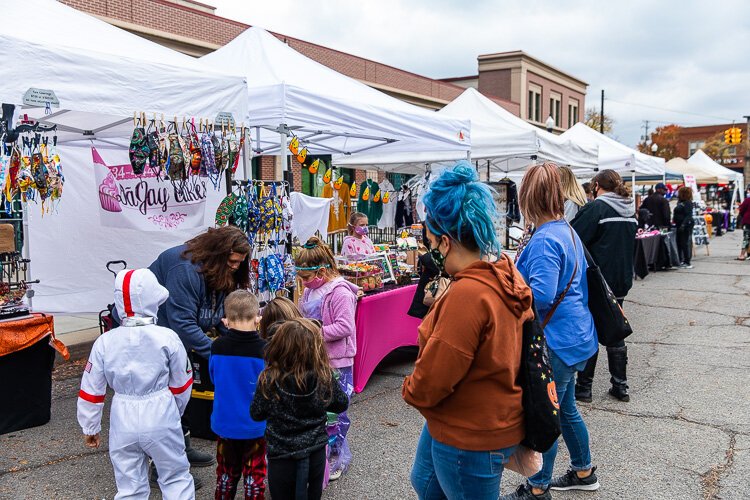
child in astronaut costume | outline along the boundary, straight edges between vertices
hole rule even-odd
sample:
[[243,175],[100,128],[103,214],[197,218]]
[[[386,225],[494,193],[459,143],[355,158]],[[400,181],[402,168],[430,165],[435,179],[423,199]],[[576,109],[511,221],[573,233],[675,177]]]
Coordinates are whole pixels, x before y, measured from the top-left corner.
[[148,499],[150,491],[148,476],[148,458],[152,459],[158,471],[158,481],[164,500],[194,499],[194,482],[189,470],[180,418],[190,398],[193,376],[183,344],[174,331],[156,325],[157,309],[168,298],[169,292],[159,284],[153,273],[147,269],[120,271],[115,280],[115,303],[123,325],[105,333],[94,344],[82,378],[78,402],[78,421],[82,428],[87,446],[98,448],[102,414],[107,385],[114,390],[110,419],[109,454],[113,465],[118,492],[114,499]]

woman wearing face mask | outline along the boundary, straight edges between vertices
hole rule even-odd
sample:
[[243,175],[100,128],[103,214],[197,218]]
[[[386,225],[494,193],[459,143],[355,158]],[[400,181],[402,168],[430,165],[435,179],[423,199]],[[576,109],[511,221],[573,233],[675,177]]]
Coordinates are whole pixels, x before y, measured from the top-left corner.
[[[405,379],[402,390],[403,399],[418,410],[427,419],[419,441],[410,480],[420,500],[470,498],[474,500],[497,500],[504,466],[525,434],[522,400],[522,390],[517,381],[521,359],[523,323],[533,317],[531,291],[509,258],[501,253],[494,226],[497,213],[490,188],[478,181],[476,171],[466,162],[460,162],[452,169],[446,170],[433,182],[424,198],[426,210],[426,237],[437,267],[452,276],[453,282],[430,309],[419,328],[419,352],[413,373]],[[491,255],[501,255],[495,263],[488,262]]]
[[[311,237],[303,247],[295,261],[297,273],[305,288],[304,292],[299,304],[301,312],[305,317],[322,322],[322,333],[325,345],[332,367],[339,371],[338,382],[344,392],[350,397],[353,391],[353,367],[356,345],[355,314],[358,288],[341,277],[338,272],[334,256],[329,247],[317,237]],[[330,480],[338,479],[346,470],[351,460],[351,454],[346,437],[350,426],[350,421],[345,411],[338,416],[338,424],[329,429],[329,435],[336,435],[334,443],[329,449],[328,464],[330,468]]]
[[344,238],[341,252],[343,256],[350,257],[356,257],[371,254],[375,252],[373,243],[368,236],[368,216],[359,212],[355,212],[351,214],[348,225],[348,235]]

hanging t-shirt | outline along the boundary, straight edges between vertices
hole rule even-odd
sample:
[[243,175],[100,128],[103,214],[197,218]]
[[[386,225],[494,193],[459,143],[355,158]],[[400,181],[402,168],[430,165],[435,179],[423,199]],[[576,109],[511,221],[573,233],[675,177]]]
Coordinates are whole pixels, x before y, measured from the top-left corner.
[[328,228],[329,233],[346,229],[348,224],[348,220],[351,210],[351,204],[350,187],[347,183],[343,183],[337,191],[328,183],[323,186],[322,197],[327,198],[332,198],[330,209]]
[[[383,208],[379,184],[371,179],[367,179],[360,188],[360,198],[357,205],[357,211],[367,215],[368,219],[370,225],[376,225],[383,213]],[[369,196],[367,200],[362,199],[362,195],[369,189]],[[378,201],[374,201],[377,196]]]
[[[382,215],[377,222],[378,228],[382,229],[395,227],[395,222],[396,206],[398,201],[398,197],[391,182],[386,179],[379,184],[382,207]],[[389,194],[389,198],[387,202],[385,201],[384,197],[387,192]]]

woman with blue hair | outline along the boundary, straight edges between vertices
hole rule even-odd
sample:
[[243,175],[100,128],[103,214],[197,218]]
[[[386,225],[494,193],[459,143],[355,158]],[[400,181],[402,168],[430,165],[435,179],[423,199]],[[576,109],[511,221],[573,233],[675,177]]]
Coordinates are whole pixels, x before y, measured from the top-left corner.
[[452,277],[452,284],[431,307],[419,328],[419,352],[413,373],[405,379],[402,390],[404,400],[419,410],[426,420],[419,442],[411,475],[412,485],[421,500],[470,498],[477,500],[497,500],[504,466],[524,436],[524,424],[521,387],[516,383],[520,367],[523,323],[533,317],[531,291],[508,257],[501,254],[495,231],[496,209],[490,188],[478,181],[475,170],[466,162],[459,162],[456,166],[443,172],[431,185],[424,199],[426,210],[426,241],[437,267]]

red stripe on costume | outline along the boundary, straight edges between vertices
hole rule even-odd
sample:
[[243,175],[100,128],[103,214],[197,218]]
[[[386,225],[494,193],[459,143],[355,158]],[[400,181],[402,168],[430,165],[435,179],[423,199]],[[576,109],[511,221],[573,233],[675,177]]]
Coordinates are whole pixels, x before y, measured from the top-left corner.
[[181,387],[177,388],[169,387],[169,390],[175,395],[181,394],[182,393],[188,389],[193,383],[193,379],[191,376],[186,383]]
[[134,313],[132,309],[132,305],[130,295],[130,284],[131,280],[134,270],[130,270],[125,274],[123,282],[123,295],[125,312],[127,317],[133,317]]
[[105,399],[105,395],[92,395],[80,389],[78,397],[93,404],[103,403]]

